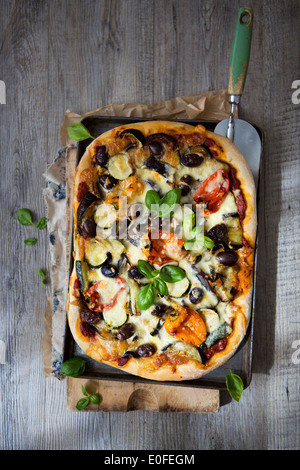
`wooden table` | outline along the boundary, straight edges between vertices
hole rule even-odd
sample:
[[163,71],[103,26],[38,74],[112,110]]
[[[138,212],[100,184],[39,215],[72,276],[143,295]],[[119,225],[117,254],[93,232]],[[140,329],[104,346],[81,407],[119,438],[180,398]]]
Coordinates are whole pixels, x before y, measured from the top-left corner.
[[[0,104],[1,226],[1,304],[0,341],[6,345],[5,364],[0,364],[1,380],[0,449],[149,449],[178,450],[199,449],[300,449],[299,358],[296,347],[300,338],[299,304],[300,220],[300,167],[299,163],[300,105],[292,102],[292,83],[300,78],[299,39],[300,1],[251,1],[255,14],[251,58],[245,90],[241,103],[240,116],[261,126],[265,130],[264,173],[259,219],[258,304],[255,323],[253,380],[239,403],[231,402],[221,407],[219,413],[211,415],[160,413],[141,411],[125,413],[83,413],[67,411],[65,383],[44,376],[41,346],[43,331],[43,313],[50,288],[42,285],[35,269],[48,269],[47,231],[39,232],[36,246],[28,247],[23,244],[25,230],[17,223],[16,212],[19,207],[30,207],[36,218],[45,214],[42,192],[45,182],[42,175],[60,147],[59,128],[66,109],[81,113],[113,102],[141,102],[149,104],[181,95],[195,94],[207,90],[226,88],[229,57],[237,12],[240,6],[239,1],[167,0],[0,0],[0,79],[6,84],[6,104]],[[34,236],[34,229],[26,228],[27,236]]]

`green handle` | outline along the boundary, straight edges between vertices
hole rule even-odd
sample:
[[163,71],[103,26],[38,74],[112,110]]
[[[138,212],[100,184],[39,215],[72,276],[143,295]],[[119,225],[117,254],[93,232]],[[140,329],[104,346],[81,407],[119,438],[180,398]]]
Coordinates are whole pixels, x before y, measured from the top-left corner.
[[242,95],[246,78],[250,54],[252,34],[253,18],[253,8],[244,7],[239,10],[235,30],[234,38],[231,51],[229,73],[228,94],[238,95]]

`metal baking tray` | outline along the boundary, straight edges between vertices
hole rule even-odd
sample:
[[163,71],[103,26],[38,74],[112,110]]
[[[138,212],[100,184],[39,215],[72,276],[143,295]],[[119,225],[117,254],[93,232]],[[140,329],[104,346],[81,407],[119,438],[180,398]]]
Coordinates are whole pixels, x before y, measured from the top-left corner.
[[[84,358],[87,361],[85,371],[79,378],[105,380],[114,380],[120,382],[124,381],[134,383],[150,383],[163,385],[199,388],[208,388],[222,390],[226,390],[226,383],[225,378],[227,373],[231,372],[238,374],[242,379],[246,389],[251,382],[252,368],[252,356],[253,342],[254,322],[256,299],[256,261],[258,240],[256,240],[255,258],[253,278],[253,282],[252,313],[250,323],[245,336],[234,356],[228,360],[225,364],[201,378],[193,380],[170,382],[159,382],[134,376],[120,369],[97,362],[86,355],[77,344],[73,338],[67,322],[66,323],[64,340],[63,361],[75,356]],[[154,118],[106,117],[91,116],[84,119],[82,122],[88,129],[93,136],[98,136],[110,129],[123,125],[146,121],[159,120]],[[208,130],[213,131],[219,121],[185,120],[175,120],[167,119],[170,121],[178,121],[193,125],[203,124]],[[78,143],[77,152],[77,166],[87,147],[91,142],[91,138]],[[260,164],[257,188],[257,203],[259,203],[259,183],[261,179],[261,171],[262,165]],[[69,271],[71,275],[73,267],[72,244],[71,242]],[[252,124],[258,132],[263,145],[263,131],[253,123]]]

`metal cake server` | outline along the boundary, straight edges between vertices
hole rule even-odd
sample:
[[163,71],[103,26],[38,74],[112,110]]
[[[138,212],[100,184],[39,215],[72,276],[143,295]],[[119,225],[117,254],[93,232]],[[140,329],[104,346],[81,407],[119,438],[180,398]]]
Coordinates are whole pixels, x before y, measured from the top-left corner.
[[231,105],[231,111],[229,119],[222,120],[215,128],[214,132],[218,134],[226,137],[234,143],[245,157],[252,171],[256,185],[257,187],[261,152],[261,139],[256,129],[249,123],[235,117],[235,113],[240,101],[244,88],[250,55],[253,21],[253,8],[244,7],[239,10],[235,30],[230,59],[229,76],[228,88],[229,102]]

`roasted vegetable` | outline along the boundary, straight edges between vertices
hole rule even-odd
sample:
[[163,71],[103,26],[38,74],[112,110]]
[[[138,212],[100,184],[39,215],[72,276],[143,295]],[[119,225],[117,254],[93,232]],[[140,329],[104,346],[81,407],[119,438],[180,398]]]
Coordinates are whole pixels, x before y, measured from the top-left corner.
[[110,158],[107,165],[108,170],[111,176],[117,180],[124,180],[130,176],[132,174],[133,170],[131,164],[130,166],[130,162],[129,155],[125,152],[120,152],[111,157]]
[[76,261],[75,264],[76,270],[76,274],[79,282],[81,295],[82,294],[83,296],[89,287],[89,283],[88,276],[89,268],[87,263],[83,261]]
[[77,228],[80,235],[83,236],[82,227],[84,216],[86,212],[90,207],[93,204],[97,201],[99,201],[99,199],[97,196],[90,192],[89,192],[85,194],[81,200],[77,210]]
[[97,268],[104,264],[111,256],[109,252],[107,251],[107,247],[105,243],[102,243],[98,241],[92,240],[86,240],[85,243],[85,258],[90,267],[95,268]]

